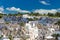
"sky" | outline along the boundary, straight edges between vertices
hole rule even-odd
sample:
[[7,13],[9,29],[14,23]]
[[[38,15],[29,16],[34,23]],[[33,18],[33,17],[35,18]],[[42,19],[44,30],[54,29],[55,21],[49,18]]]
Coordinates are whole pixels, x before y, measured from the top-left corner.
[[55,11],[60,10],[60,0],[0,0],[0,13],[3,12],[7,13],[11,11],[15,11],[24,12],[28,12],[32,11],[36,12],[37,11],[42,11],[40,10],[45,11],[53,11],[51,10]]

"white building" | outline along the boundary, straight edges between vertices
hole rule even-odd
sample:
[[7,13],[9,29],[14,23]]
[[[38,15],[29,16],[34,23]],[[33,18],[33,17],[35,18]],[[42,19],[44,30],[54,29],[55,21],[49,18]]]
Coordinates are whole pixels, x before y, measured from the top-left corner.
[[27,33],[30,37],[30,39],[28,40],[35,40],[35,39],[38,35],[38,28],[36,27],[36,23],[31,21],[28,23],[26,23],[26,28],[28,33]]
[[2,39],[5,40],[11,40],[9,39],[5,38],[7,39]]
[[15,38],[12,40],[20,40],[20,38]]
[[0,19],[0,23],[4,23],[5,22],[4,19]]
[[6,36],[4,34],[2,40],[11,40]]
[[23,17],[24,18],[35,18],[33,16],[29,16],[28,14],[24,14]]
[[46,36],[45,39],[46,40],[54,40],[54,37],[50,36]]

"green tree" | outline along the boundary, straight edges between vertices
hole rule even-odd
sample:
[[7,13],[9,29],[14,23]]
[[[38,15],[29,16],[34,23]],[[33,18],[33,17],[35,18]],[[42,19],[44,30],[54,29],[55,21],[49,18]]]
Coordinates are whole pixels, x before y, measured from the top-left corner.
[[14,40],[13,39],[12,35],[10,35],[8,36],[10,40]]
[[3,36],[2,34],[0,37],[0,40]]
[[58,40],[58,37],[60,37],[60,34],[54,34],[51,36],[55,37],[55,40]]
[[21,25],[19,26],[24,26],[26,24],[23,22],[18,23]]
[[2,12],[1,14],[0,12],[0,18],[4,17],[3,16]]
[[55,15],[55,16],[60,17],[60,12],[56,12]]
[[60,20],[58,20],[55,24],[59,25],[59,31],[60,29]]
[[26,18],[30,21],[34,21],[34,19],[30,18]]
[[15,15],[18,16],[22,16],[23,14],[19,12]]
[[53,16],[55,15],[52,13],[48,13],[47,15],[52,17]]
[[38,18],[34,17],[33,21],[34,20],[38,20]]
[[4,22],[7,24],[9,24],[9,22]]

